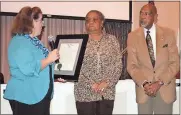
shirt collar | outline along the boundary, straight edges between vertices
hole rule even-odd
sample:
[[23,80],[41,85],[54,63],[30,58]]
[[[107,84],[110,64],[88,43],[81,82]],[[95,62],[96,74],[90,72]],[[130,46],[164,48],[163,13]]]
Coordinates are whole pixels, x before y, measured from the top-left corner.
[[[150,33],[151,33],[155,32],[156,28],[155,24],[154,23],[150,29],[149,28]],[[146,34],[148,30],[149,29],[144,28],[144,30],[145,36]]]

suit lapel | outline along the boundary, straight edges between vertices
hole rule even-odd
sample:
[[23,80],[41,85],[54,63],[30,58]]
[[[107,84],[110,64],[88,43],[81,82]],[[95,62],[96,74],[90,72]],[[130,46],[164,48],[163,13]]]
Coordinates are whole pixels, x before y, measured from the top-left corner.
[[139,48],[141,51],[143,57],[144,55],[143,59],[144,57],[145,63],[149,68],[153,68],[150,58],[148,51],[148,48],[146,43],[146,39],[144,33],[144,29],[141,27],[139,30],[138,34],[140,39],[139,40],[139,44],[140,42],[139,47],[141,48]]
[[159,53],[161,50],[164,44],[164,41],[163,32],[156,24],[156,60],[155,67],[156,69],[159,64],[158,62],[161,62],[158,60],[161,60],[161,55],[160,57]]

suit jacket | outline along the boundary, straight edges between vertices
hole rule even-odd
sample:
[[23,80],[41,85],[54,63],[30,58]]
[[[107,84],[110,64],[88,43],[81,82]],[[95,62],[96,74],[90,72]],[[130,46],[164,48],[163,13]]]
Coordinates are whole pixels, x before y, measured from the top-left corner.
[[175,101],[176,99],[176,91],[175,76],[177,73],[179,69],[179,60],[178,49],[176,45],[176,38],[173,31],[167,28],[159,27],[161,26],[156,25],[156,58],[155,67],[152,66],[147,46],[146,41],[144,34],[144,31],[143,26],[132,32],[128,35],[127,48],[128,54],[127,65],[127,69],[133,80],[135,81],[136,85],[136,99],[137,103],[144,103],[150,97],[146,95],[142,86],[142,83],[146,80],[149,82],[156,81],[160,79],[164,82],[164,83],[163,87],[162,85],[159,91],[163,100],[167,103],[171,103]]

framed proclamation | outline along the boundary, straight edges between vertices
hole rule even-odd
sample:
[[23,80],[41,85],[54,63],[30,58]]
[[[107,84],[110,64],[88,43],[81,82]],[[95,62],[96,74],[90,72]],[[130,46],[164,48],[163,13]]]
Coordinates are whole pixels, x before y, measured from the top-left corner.
[[60,56],[59,62],[55,64],[54,74],[54,78],[62,78],[68,81],[78,81],[78,79],[80,71],[82,64],[85,51],[88,39],[88,34],[76,34],[74,35],[57,35],[55,43],[55,47],[58,48]]

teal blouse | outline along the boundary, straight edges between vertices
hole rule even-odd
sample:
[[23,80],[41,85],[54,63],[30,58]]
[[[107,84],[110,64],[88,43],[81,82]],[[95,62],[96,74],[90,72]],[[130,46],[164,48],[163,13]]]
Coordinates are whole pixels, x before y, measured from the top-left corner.
[[[10,79],[7,84],[4,96],[4,98],[10,100],[14,100],[27,104],[34,104],[40,102],[45,96],[46,95],[49,88],[50,77],[49,74],[49,66],[48,66],[42,70],[41,69],[41,60],[47,57],[48,53],[48,49],[46,49],[38,38],[31,39],[28,35],[15,35],[10,42],[8,49],[8,59],[10,71]],[[54,67],[52,67],[52,75],[53,79],[54,71]]]

